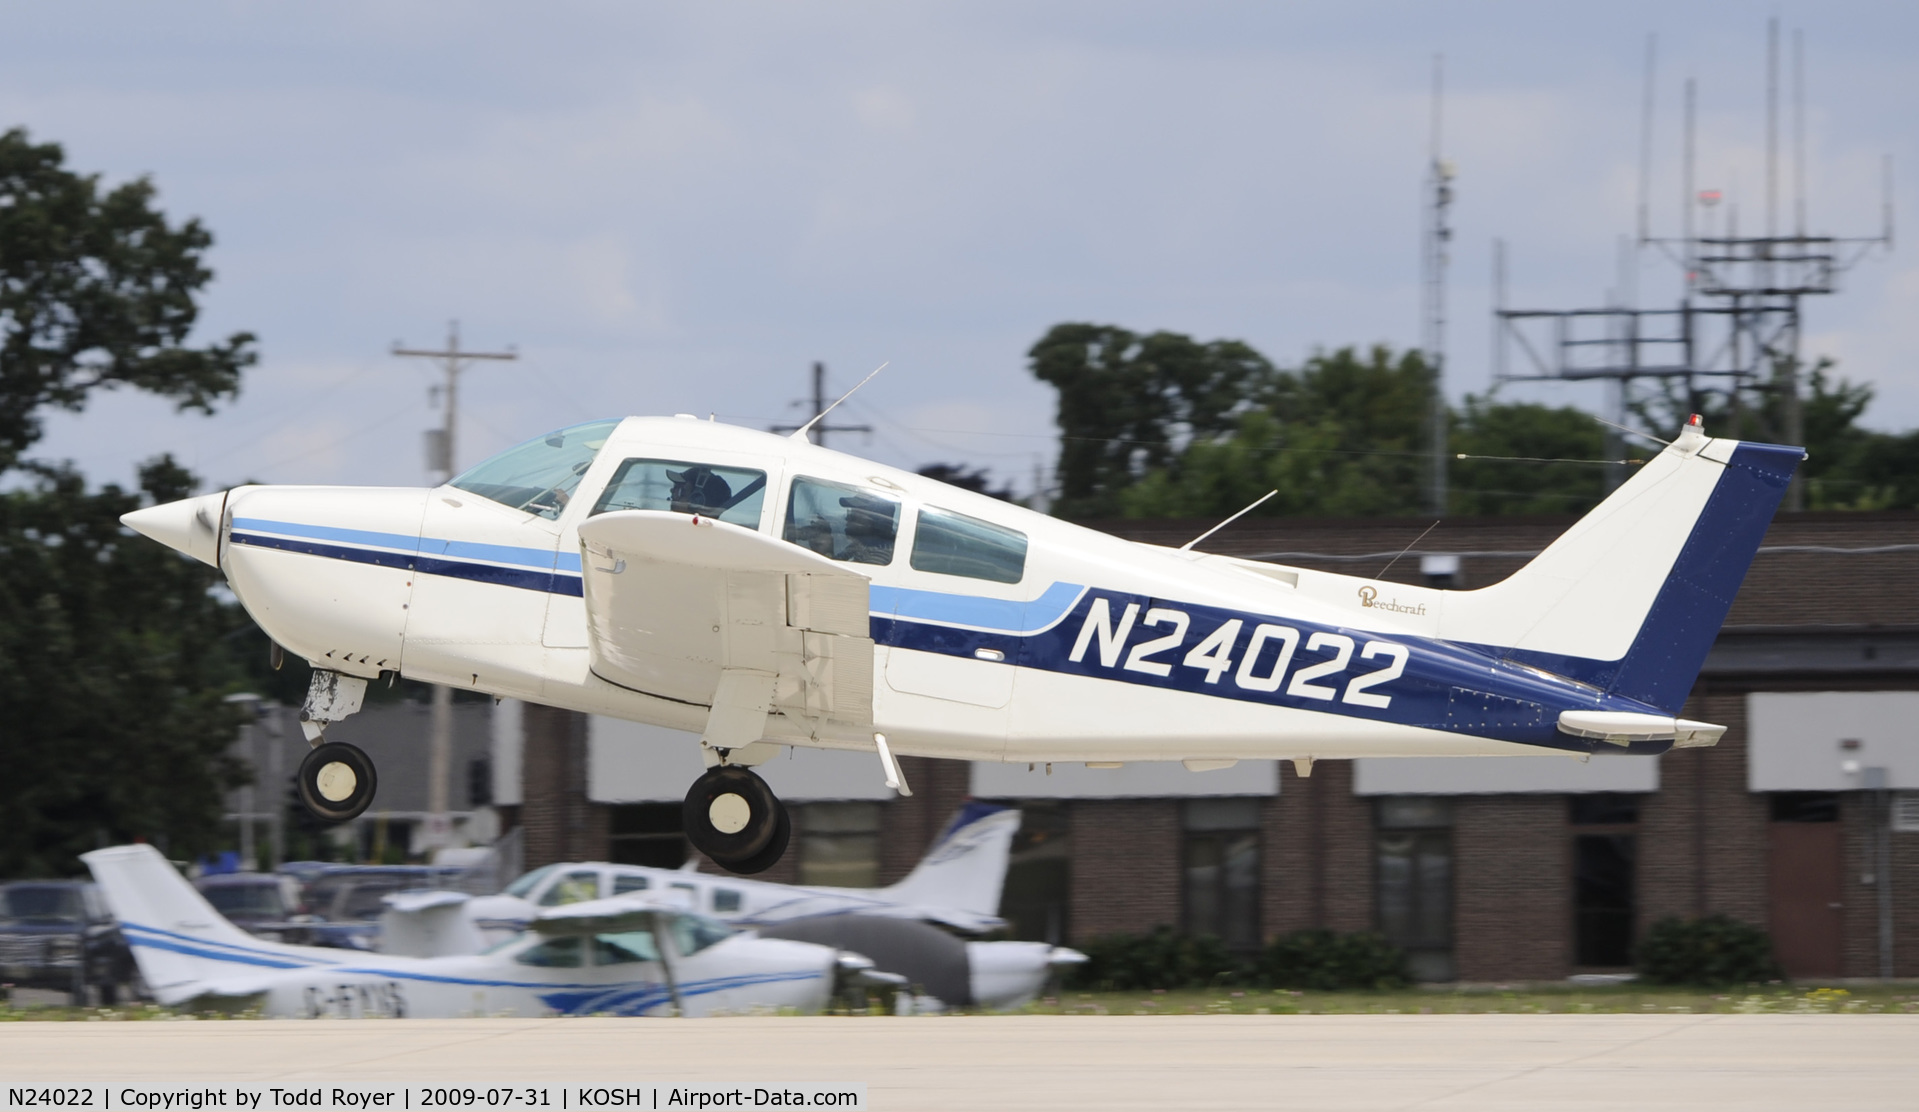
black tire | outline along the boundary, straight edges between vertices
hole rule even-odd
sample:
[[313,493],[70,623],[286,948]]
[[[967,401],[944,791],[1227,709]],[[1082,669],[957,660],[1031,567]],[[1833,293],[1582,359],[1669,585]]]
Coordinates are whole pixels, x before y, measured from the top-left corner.
[[349,744],[329,742],[312,749],[302,761],[297,777],[297,790],[301,802],[310,813],[324,822],[337,823],[348,821],[362,814],[371,803],[377,790],[377,776],[373,763],[362,750]]
[[[760,777],[747,768],[736,766],[715,766],[700,776],[689,790],[683,805],[683,825],[690,843],[716,862],[732,868],[733,863],[748,860],[765,848],[774,836],[781,808],[775,795]],[[716,817],[724,818],[729,811],[742,822],[737,828],[729,831],[715,824]]]
[[790,842],[792,828],[789,814],[784,804],[776,801],[778,814],[776,823],[771,839],[759,852],[744,860],[732,863],[721,863],[731,872],[742,875],[753,875],[763,872],[781,859]]

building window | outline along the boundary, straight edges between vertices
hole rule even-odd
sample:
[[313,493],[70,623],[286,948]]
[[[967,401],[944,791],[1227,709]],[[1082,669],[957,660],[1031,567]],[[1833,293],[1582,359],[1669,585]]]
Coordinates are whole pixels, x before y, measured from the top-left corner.
[[1453,955],[1453,873],[1451,800],[1438,797],[1381,797],[1375,804],[1375,863],[1377,923],[1381,934],[1406,952],[1413,976],[1420,981],[1449,981],[1455,979]]
[[807,803],[800,808],[799,838],[800,844],[799,884],[841,887],[873,887],[878,885],[881,808],[878,803],[864,802]]
[[1625,967],[1632,963],[1636,929],[1636,831],[1640,801],[1637,795],[1618,793],[1591,793],[1569,796],[1568,819],[1573,828],[1572,853],[1575,964],[1581,967]]
[[688,858],[688,846],[683,831],[682,805],[678,803],[618,804],[609,808],[609,859],[612,863],[648,866],[671,869],[680,867]]
[[1823,792],[1777,792],[1770,795],[1770,816],[1772,822],[1823,823],[1839,821],[1839,797],[1837,793]]
[[1068,814],[1064,805],[1058,800],[1026,800],[1020,802],[1021,824],[1012,844],[999,914],[1010,922],[1009,932],[1012,939],[1064,944],[1070,936],[1068,913],[1070,901],[1070,848]]
[[491,805],[493,801],[492,786],[493,786],[492,763],[490,756],[479,756],[469,760],[467,766],[467,789],[469,808],[476,808]]
[[1261,941],[1259,922],[1259,800],[1250,798],[1192,799],[1183,803],[1183,927],[1190,933],[1216,935],[1230,950],[1245,951],[1257,949]]

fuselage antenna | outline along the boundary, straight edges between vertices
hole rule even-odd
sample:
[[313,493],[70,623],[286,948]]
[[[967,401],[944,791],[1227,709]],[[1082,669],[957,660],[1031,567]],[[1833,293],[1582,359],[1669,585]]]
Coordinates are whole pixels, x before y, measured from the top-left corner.
[[890,361],[883,363],[851,389],[790,435],[790,439],[807,440],[809,431],[842,403],[849,398],[874,377],[890,365]]
[[1193,549],[1195,545],[1213,535],[1276,495],[1278,491],[1274,489],[1239,511],[1187,543],[1181,546],[1179,551],[1188,551]]

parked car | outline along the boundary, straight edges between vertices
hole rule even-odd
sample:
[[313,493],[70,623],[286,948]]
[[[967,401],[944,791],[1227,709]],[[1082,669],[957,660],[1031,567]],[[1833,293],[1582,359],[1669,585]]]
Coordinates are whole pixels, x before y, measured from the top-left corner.
[[301,885],[292,877],[265,873],[237,872],[202,876],[194,881],[195,886],[211,905],[230,921],[252,935],[270,941],[305,944],[310,942],[311,918],[303,907]]
[[95,992],[100,1003],[109,1005],[136,994],[137,971],[128,948],[95,885],[74,879],[0,883],[0,981],[19,986],[68,992],[74,1004],[83,1006]]

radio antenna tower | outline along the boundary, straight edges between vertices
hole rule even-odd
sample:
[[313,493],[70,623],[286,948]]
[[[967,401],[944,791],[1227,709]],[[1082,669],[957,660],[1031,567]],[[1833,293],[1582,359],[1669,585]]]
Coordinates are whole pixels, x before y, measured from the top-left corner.
[[1447,448],[1449,412],[1444,391],[1445,332],[1446,318],[1445,281],[1452,231],[1448,219],[1453,197],[1454,165],[1442,157],[1443,55],[1434,55],[1430,152],[1426,184],[1425,227],[1422,239],[1423,299],[1422,350],[1431,375],[1429,498],[1432,512],[1444,515],[1447,508]]
[[[1884,164],[1882,227],[1877,236],[1851,238],[1809,234],[1805,223],[1803,36],[1795,32],[1793,44],[1793,146],[1791,231],[1780,228],[1779,27],[1777,19],[1767,22],[1763,236],[1740,236],[1734,208],[1717,188],[1696,188],[1696,89],[1692,79],[1685,83],[1678,237],[1653,237],[1644,198],[1649,171],[1653,50],[1649,42],[1647,99],[1643,105],[1638,246],[1654,248],[1681,271],[1680,299],[1676,309],[1643,309],[1619,296],[1608,309],[1514,310],[1497,303],[1494,382],[1603,380],[1612,385],[1615,410],[1628,407],[1634,380],[1651,379],[1682,386],[1687,412],[1702,412],[1713,393],[1723,397],[1725,435],[1758,437],[1798,446],[1804,437],[1800,383],[1803,298],[1836,293],[1840,277],[1872,251],[1893,246],[1891,161]],[[1784,499],[1787,510],[1804,509],[1803,481],[1796,475]],[[1618,485],[1621,468],[1611,468],[1608,485]],[[1497,285],[1503,287],[1503,264],[1496,255]],[[1509,366],[1514,349],[1525,359],[1521,366]]]

